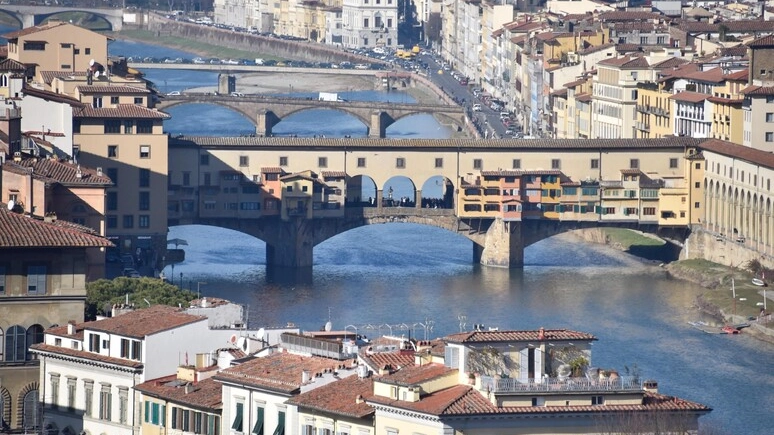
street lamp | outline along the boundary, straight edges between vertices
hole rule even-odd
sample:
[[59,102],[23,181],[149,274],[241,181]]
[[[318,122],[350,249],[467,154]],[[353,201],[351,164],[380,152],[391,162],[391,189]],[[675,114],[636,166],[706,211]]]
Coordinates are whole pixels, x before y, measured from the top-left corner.
[[205,285],[208,283],[206,282],[197,282],[197,298],[200,298],[200,287],[201,285]]

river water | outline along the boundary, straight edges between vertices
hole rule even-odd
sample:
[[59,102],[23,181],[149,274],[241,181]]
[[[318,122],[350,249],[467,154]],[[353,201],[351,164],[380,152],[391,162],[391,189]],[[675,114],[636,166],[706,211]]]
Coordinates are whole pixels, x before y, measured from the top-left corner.
[[[760,343],[744,333],[736,336],[706,334],[690,327],[687,322],[701,318],[692,305],[702,288],[666,277],[664,270],[603,247],[588,244],[570,236],[557,236],[526,248],[524,269],[514,270],[483,268],[472,264],[472,243],[463,237],[432,227],[395,223],[354,229],[315,246],[313,274],[300,282],[283,275],[267,276],[265,264],[265,243],[242,234],[214,227],[184,226],[170,228],[169,238],[186,239],[186,261],[166,269],[165,274],[184,286],[207,296],[224,298],[247,305],[252,326],[281,326],[290,321],[305,329],[319,329],[330,319],[336,329],[355,329],[368,336],[390,333],[432,338],[470,328],[475,324],[514,329],[565,328],[592,333],[600,339],[594,346],[592,365],[621,370],[638,368],[644,377],[658,380],[660,392],[707,404],[715,410],[701,421],[703,427],[714,434],[753,435],[771,434],[774,423],[774,377],[771,373],[774,346]],[[201,122],[202,106],[184,106],[171,110],[173,118],[164,124],[167,131],[185,134],[236,135],[252,133],[253,126],[239,115],[222,108],[207,110],[208,123]],[[333,137],[342,136],[357,126],[337,112],[315,111],[311,128],[306,118],[282,131],[286,134],[323,134]],[[148,71],[146,75],[164,91],[215,85],[211,73]],[[112,41],[110,53],[129,56],[196,57],[191,54],[140,44]],[[432,118],[420,120],[412,117],[406,126],[394,125],[389,137],[445,137]],[[362,98],[406,98],[367,95]]]

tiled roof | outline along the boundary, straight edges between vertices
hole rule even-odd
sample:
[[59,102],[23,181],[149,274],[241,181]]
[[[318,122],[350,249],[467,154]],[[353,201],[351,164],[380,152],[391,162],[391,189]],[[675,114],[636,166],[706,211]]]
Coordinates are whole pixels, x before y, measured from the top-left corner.
[[720,32],[721,26],[725,28],[727,33],[740,33],[749,34],[755,32],[770,32],[774,31],[774,21],[750,20],[736,20],[732,21],[720,21],[712,23],[706,22],[691,22],[689,21],[681,23],[678,27],[684,31],[694,33],[709,33]]
[[657,63],[653,65],[653,69],[657,69],[672,68],[688,63],[689,61],[685,59],[677,57],[671,57],[663,61]]
[[[502,331],[476,331],[457,333],[449,335],[443,338],[448,342],[460,343],[464,344],[471,343],[502,342],[533,342],[539,339],[540,330],[504,330]],[[586,341],[597,340],[595,336],[591,334],[564,329],[543,329],[543,336],[542,341],[586,340]]]
[[586,78],[582,78],[566,84],[564,84],[565,89],[566,88],[572,88],[579,85],[586,83],[588,79]]
[[752,41],[747,44],[748,47],[767,47],[774,46],[774,35],[767,35],[756,39]]
[[559,170],[539,170],[503,170],[485,171],[481,171],[481,174],[484,176],[504,177],[528,175],[560,175],[563,173]]
[[648,67],[648,62],[646,58],[642,56],[622,56],[624,57],[604,59],[598,62],[598,65],[615,66],[621,68],[639,68]]
[[98,94],[146,94],[150,93],[149,89],[125,85],[107,86],[86,85],[76,87],[80,93],[85,95]]
[[321,174],[323,178],[346,178],[346,173],[343,171],[321,171]]
[[740,92],[746,95],[758,95],[763,96],[770,95],[774,95],[774,87],[768,86],[762,86],[750,85],[740,91]]
[[82,230],[83,227],[78,226],[62,221],[46,222],[24,215],[9,211],[3,203],[0,207],[0,248],[45,247],[80,247],[84,248],[97,247],[113,247],[112,243],[108,240],[95,234],[90,234]]
[[222,409],[222,384],[212,379],[207,379],[197,382],[191,384],[190,389],[186,393],[186,381],[177,381],[177,375],[168,376],[148,381],[135,386],[135,389],[149,396],[162,399],[170,402],[196,408],[216,411]]
[[624,175],[638,175],[642,173],[643,172],[639,169],[621,169],[620,172]]
[[469,386],[459,385],[438,391],[421,398],[419,402],[411,402],[396,400],[380,396],[375,396],[369,399],[369,403],[388,406],[438,416],[491,415],[495,414],[499,415],[522,416],[526,418],[532,418],[539,415],[596,414],[627,412],[670,411],[677,412],[689,411],[694,412],[709,413],[712,409],[702,404],[670,396],[649,392],[644,392],[642,402],[638,404],[608,405],[535,406],[516,406],[498,407],[494,405],[481,394]]
[[[28,168],[32,168],[34,177],[57,182],[64,185],[95,186],[108,186],[113,184],[110,178],[104,175],[99,175],[95,169],[84,167],[71,162],[63,161],[48,158],[38,159],[27,158],[19,162],[7,161],[3,164],[3,169],[23,174],[29,174]],[[80,177],[77,175],[80,171]]]
[[749,70],[750,69],[746,68],[735,72],[731,72],[725,75],[724,77],[728,80],[747,80],[749,75]]
[[739,57],[747,57],[747,46],[742,44],[732,47],[727,47],[719,49],[720,54],[724,56]]
[[79,340],[83,340],[84,336],[84,328],[85,322],[75,324],[75,334],[68,334],[68,327],[67,325],[51,327],[51,328],[45,330],[46,334],[54,335],[71,338]]
[[591,94],[585,93],[584,94],[580,94],[575,96],[576,101],[581,102],[590,102],[592,101],[592,97]]
[[714,103],[723,104],[741,104],[745,101],[744,100],[743,98],[734,99],[730,98],[724,98],[712,96],[707,99],[707,100]]
[[84,325],[85,329],[115,334],[123,336],[142,339],[147,336],[186,325],[202,321],[206,322],[206,317],[187,314],[177,307],[161,305],[155,305],[147,308],[138,309],[118,316],[90,322]]
[[138,105],[132,104],[119,104],[114,107],[100,108],[94,108],[88,105],[74,111],[73,118],[117,118],[150,119],[167,119],[171,116],[163,112]]
[[73,107],[84,107],[85,105],[78,100],[64,94],[60,94],[53,92],[34,88],[27,86],[22,89],[22,93],[26,95],[32,96],[38,98],[48,101],[52,101],[61,103],[68,104]]
[[304,356],[283,352],[260,358],[256,358],[233,367],[223,370],[213,378],[225,382],[236,382],[243,385],[275,391],[287,394],[291,394],[300,389],[302,385],[303,372],[308,371],[311,375],[313,380],[316,375],[330,369],[335,370],[344,365],[351,366],[351,361],[341,361],[313,356]]
[[364,418],[374,413],[373,408],[364,401],[373,397],[373,377],[361,378],[353,375],[329,384],[324,385],[289,399],[287,403],[303,409],[309,409],[342,416],[358,418]]
[[49,21],[48,23],[30,27],[24,28],[17,31],[12,32],[2,35],[2,37],[9,40],[32,34],[67,24],[65,22],[53,21]]
[[715,139],[711,139],[703,142],[699,145],[699,148],[719,154],[739,159],[770,168],[774,168],[774,153],[764,151]]
[[261,167],[261,172],[267,174],[282,174],[285,172],[282,168],[278,167],[263,167],[262,169]]
[[432,363],[423,365],[414,365],[408,366],[384,376],[379,376],[379,382],[396,385],[405,386],[410,386],[436,379],[457,372],[457,369],[453,369],[437,363]]
[[711,96],[707,94],[689,91],[682,91],[669,97],[669,99],[677,101],[693,103],[698,103],[706,100]]
[[483,149],[492,150],[496,149],[509,150],[530,149],[574,149],[625,148],[653,149],[692,146],[703,140],[686,137],[677,137],[646,139],[528,139],[524,140],[509,139],[486,140],[465,138],[453,139],[413,139],[331,138],[252,137],[175,136],[169,139],[169,146],[197,146],[207,148],[226,148],[237,147],[247,149],[308,149],[309,147],[339,149],[347,149],[348,151],[414,149],[418,148],[466,150]]
[[46,84],[51,84],[55,78],[60,78],[77,77],[82,78],[84,81],[87,75],[85,71],[76,71],[72,72],[64,71],[41,71],[40,74]]
[[4,59],[0,61],[0,71],[17,72],[21,72],[26,71],[27,67],[23,64],[15,60],[11,59]]
[[665,19],[666,17],[657,13],[638,11],[611,11],[609,12],[605,12],[599,15],[599,20],[603,22],[618,21],[632,21],[637,20],[639,21]]
[[411,350],[405,350],[385,352],[373,352],[369,350],[360,350],[359,355],[360,359],[364,361],[367,365],[376,370],[380,370],[388,366],[394,369],[411,366],[414,366],[414,352]]
[[106,356],[83,350],[77,350],[67,347],[57,346],[40,343],[30,346],[30,349],[42,353],[52,356],[68,357],[72,358],[83,359],[90,361],[135,369],[143,368],[143,362]]
[[614,43],[611,42],[607,43],[595,46],[589,46],[585,48],[581,49],[577,51],[579,54],[589,54],[604,50],[608,48],[614,47],[617,45]]
[[561,89],[559,89],[552,92],[551,91],[551,95],[559,97],[567,97],[568,90],[565,88]]

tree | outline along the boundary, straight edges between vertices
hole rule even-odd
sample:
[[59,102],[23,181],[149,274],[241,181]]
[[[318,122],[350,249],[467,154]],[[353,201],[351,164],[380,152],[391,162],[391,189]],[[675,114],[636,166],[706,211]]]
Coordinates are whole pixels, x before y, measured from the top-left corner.
[[158,279],[150,278],[135,278],[119,277],[112,280],[103,279],[87,283],[87,296],[85,310],[85,320],[94,320],[97,315],[109,315],[113,305],[126,303],[128,294],[128,303],[138,307],[153,305],[164,305],[177,306],[181,304],[186,305],[197,297],[196,293],[178,288],[178,287]]

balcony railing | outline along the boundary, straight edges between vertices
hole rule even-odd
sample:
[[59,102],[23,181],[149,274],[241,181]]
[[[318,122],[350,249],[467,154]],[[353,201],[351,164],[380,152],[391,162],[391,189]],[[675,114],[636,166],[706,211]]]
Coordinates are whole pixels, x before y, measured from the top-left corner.
[[636,377],[626,376],[615,379],[593,380],[586,378],[576,378],[572,377],[564,378],[531,379],[524,383],[516,379],[510,378],[501,379],[487,376],[481,376],[481,389],[494,393],[546,392],[560,392],[564,391],[585,392],[610,391],[642,391],[642,384]]

